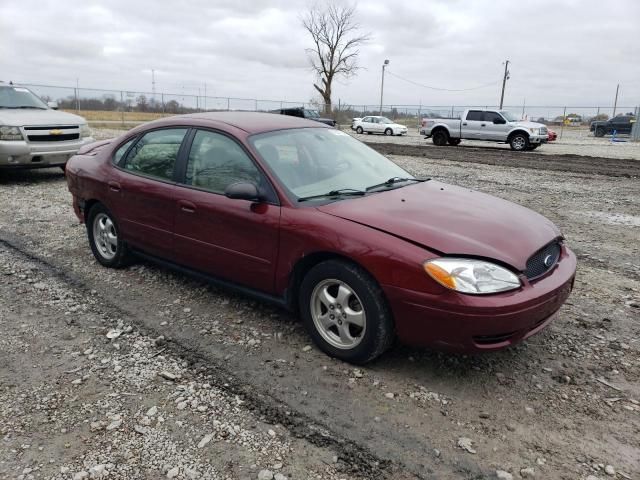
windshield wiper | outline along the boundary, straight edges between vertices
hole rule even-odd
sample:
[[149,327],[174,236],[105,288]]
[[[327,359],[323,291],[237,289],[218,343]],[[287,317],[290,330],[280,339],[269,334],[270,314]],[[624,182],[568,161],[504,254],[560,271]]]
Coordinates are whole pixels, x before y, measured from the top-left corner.
[[408,181],[421,182],[427,181],[428,179],[409,178],[397,177],[392,177],[382,183],[366,187],[365,191],[368,192],[377,188],[384,187],[388,187],[392,186],[397,183],[408,182]]
[[333,190],[323,194],[314,195],[305,197],[298,198],[298,202],[302,202],[315,199],[327,197],[348,196],[362,196],[366,194],[365,191],[349,188],[345,188],[341,189]]

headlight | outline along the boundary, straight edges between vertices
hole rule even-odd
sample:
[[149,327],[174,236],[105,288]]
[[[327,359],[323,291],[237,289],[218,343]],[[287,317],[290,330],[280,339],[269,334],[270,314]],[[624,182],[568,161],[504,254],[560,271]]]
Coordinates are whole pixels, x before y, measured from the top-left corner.
[[80,136],[81,138],[90,137],[91,135],[91,131],[88,125],[89,124],[83,124],[81,125],[80,126]]
[[23,136],[19,128],[20,127],[4,126],[0,126],[0,140],[4,140],[8,141],[15,140],[23,140]]
[[424,269],[432,278],[445,287],[459,292],[471,294],[488,294],[507,291],[519,288],[521,284],[519,278],[512,272],[500,266],[486,261],[460,258],[439,258],[424,263]]

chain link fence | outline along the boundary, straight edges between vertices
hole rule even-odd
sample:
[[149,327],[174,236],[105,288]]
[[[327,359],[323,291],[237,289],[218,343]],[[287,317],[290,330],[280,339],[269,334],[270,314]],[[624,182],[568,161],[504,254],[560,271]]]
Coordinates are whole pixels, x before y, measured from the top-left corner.
[[[301,107],[319,111],[321,115],[335,119],[340,124],[349,125],[353,119],[371,115],[382,115],[411,127],[417,127],[423,118],[457,118],[468,108],[486,109],[497,108],[491,105],[382,105],[353,105],[339,101],[331,106],[316,103],[209,96],[182,93],[146,92],[131,90],[113,90],[20,83],[47,101],[56,101],[60,109],[76,112],[92,123],[120,124],[124,125],[147,121],[164,116],[205,111],[259,111],[268,112],[284,108]],[[509,105],[502,108],[512,112],[520,118],[547,124],[569,127],[584,127],[594,120],[605,120],[619,114],[638,114],[639,107],[619,106],[615,107],[601,106],[549,106]]]

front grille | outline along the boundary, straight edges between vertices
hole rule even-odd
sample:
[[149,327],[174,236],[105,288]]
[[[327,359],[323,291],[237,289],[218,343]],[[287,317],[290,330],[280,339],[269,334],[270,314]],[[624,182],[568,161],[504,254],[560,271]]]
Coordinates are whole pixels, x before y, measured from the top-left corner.
[[69,134],[49,135],[28,135],[29,141],[34,142],[66,141],[79,139],[79,133],[73,133]]
[[59,129],[60,130],[79,129],[78,125],[64,125],[62,126],[28,126],[24,127],[24,130],[28,132],[31,131],[47,131]]
[[551,243],[544,247],[529,258],[526,264],[525,276],[530,280],[542,275],[552,268],[557,262],[560,256],[561,248],[559,242],[556,241]]

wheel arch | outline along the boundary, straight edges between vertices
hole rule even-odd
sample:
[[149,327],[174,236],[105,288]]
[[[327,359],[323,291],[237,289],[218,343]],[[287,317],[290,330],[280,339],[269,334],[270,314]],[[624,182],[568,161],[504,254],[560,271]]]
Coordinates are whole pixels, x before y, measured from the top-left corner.
[[508,144],[514,136],[519,133],[520,133],[524,134],[527,138],[527,140],[530,136],[529,132],[521,128],[517,128],[508,133],[507,142]]
[[82,210],[85,224],[87,222],[89,213],[92,208],[97,204],[103,204],[97,199],[90,199],[84,201]]
[[450,139],[451,138],[451,134],[447,126],[443,125],[438,125],[431,129],[431,136],[434,136],[437,132],[442,131],[444,131],[447,135]]
[[374,275],[365,266],[348,256],[338,253],[330,251],[317,251],[312,253],[305,255],[297,260],[293,267],[289,276],[285,298],[287,308],[294,312],[298,312],[298,297],[302,280],[305,276],[312,268],[321,263],[328,260],[340,260],[354,265],[368,273],[374,281],[379,284]]

